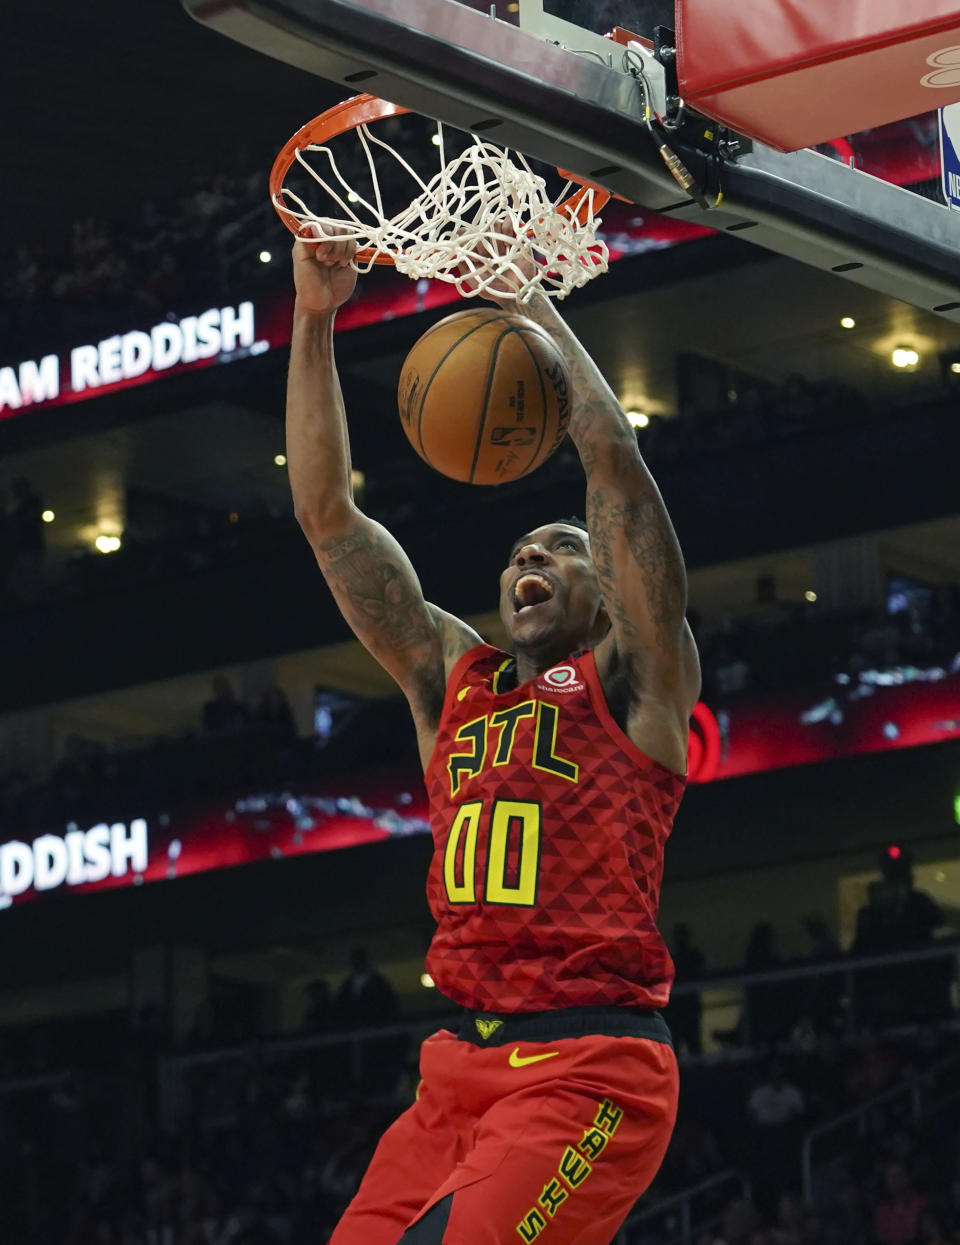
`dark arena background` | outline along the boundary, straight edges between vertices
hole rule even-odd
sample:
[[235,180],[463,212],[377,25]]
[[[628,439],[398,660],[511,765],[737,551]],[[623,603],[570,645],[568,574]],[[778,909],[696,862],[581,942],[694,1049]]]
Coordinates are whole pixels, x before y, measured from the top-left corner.
[[[384,1127],[414,1099],[420,1040],[456,1015],[424,968],[432,924],[423,889],[432,844],[413,731],[403,699],[342,622],[291,511],[282,419],[292,306],[288,235],[270,205],[265,180],[276,152],[301,123],[356,89],[266,56],[197,22],[174,0],[10,0],[2,15],[0,255],[0,1240],[5,1245],[323,1245],[350,1198]],[[668,845],[659,924],[678,971],[668,1015],[681,1065],[680,1112],[666,1162],[616,1238],[619,1245],[943,1245],[960,1240],[960,322],[939,308],[772,242],[761,245],[709,213],[613,200],[602,215],[611,269],[562,303],[562,311],[617,393],[666,500],[686,558],[704,690],[691,724],[690,785]],[[529,478],[493,489],[451,483],[413,455],[396,416],[396,387],[403,357],[428,326],[460,305],[454,287],[377,268],[337,318],[337,353],[351,436],[356,499],[404,544],[429,599],[470,622],[492,644],[506,643],[496,610],[498,577],[515,537],[542,522],[583,512],[583,473],[569,441]],[[946,212],[936,110],[818,143],[831,168],[855,167],[950,222],[938,245],[960,251],[960,214]],[[571,3],[538,8],[603,33],[627,9]],[[432,121],[391,121],[391,138],[412,161],[431,153]],[[634,2],[626,16],[645,29],[671,20],[671,4]]]

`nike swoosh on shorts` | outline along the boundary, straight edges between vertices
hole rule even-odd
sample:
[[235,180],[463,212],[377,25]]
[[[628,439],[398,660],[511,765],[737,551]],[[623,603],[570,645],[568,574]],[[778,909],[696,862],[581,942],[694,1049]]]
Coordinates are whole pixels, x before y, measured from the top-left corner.
[[559,1055],[560,1051],[555,1051],[524,1057],[519,1055],[519,1047],[517,1047],[510,1053],[508,1061],[511,1067],[519,1068]]

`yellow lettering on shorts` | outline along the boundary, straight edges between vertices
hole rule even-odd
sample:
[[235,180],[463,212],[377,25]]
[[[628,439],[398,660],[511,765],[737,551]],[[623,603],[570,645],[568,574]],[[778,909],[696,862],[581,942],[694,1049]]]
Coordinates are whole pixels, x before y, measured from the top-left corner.
[[571,1146],[567,1146],[562,1156],[559,1165],[559,1174],[573,1190],[580,1186],[590,1174],[593,1166]]
[[619,1107],[609,1099],[604,1099],[600,1104],[598,1112],[594,1120],[594,1125],[609,1136],[613,1136],[619,1126],[623,1116],[623,1109]]
[[539,1205],[544,1209],[551,1218],[555,1216],[556,1212],[569,1195],[568,1192],[557,1178],[553,1178],[544,1188],[538,1200]]
[[585,1132],[577,1148],[591,1160],[595,1160],[602,1152],[609,1140],[609,1136],[597,1128],[593,1127]]
[[518,1225],[516,1230],[527,1245],[536,1239],[546,1226],[546,1221],[542,1213],[537,1208],[532,1208]]
[[563,1204],[586,1181],[593,1169],[593,1162],[602,1154],[623,1118],[623,1110],[610,1099],[604,1099],[598,1105],[593,1125],[585,1131],[577,1145],[567,1145],[559,1160],[557,1172],[543,1188],[536,1202],[517,1226],[517,1231],[526,1245],[530,1245],[547,1225],[543,1212],[551,1219],[555,1217]]

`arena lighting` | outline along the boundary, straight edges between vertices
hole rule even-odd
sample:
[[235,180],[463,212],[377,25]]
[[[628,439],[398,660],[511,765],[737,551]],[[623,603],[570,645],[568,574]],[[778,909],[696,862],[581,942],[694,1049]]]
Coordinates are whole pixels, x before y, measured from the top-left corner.
[[887,857],[893,860],[897,860],[901,858],[902,854],[901,848],[895,844],[891,844],[887,849]]
[[273,460],[274,464],[280,467],[285,466],[288,461],[284,453],[279,453],[274,456]]
[[960,374],[960,362],[953,362],[950,366],[950,372],[956,374]]
[[435,146],[439,147],[441,140],[439,134],[435,133],[435,134],[431,136],[431,143]]
[[850,316],[843,316],[840,321],[840,325],[845,329],[851,329],[855,327],[856,323],[855,319]]
[[902,345],[897,347],[892,351],[891,360],[893,366],[902,369],[914,367],[919,363],[920,359],[918,351],[912,347]]
[[121,538],[115,535],[101,534],[96,539],[94,543],[97,550],[105,555],[119,550],[121,546]]
[[351,482],[352,488],[356,491],[361,491],[365,485],[365,473],[355,468],[351,470]]
[[272,253],[268,250],[261,250],[258,257],[261,263],[266,264],[270,263],[272,260]]
[[649,425],[649,416],[645,413],[634,410],[627,410],[625,413],[628,420],[634,429],[644,428]]
[[434,980],[430,974],[426,972],[423,972],[420,977],[420,983],[423,988],[435,988],[435,984]]
[[52,523],[55,519],[55,511],[48,509],[42,512],[41,518],[44,523]]
[[807,590],[804,594],[805,600],[810,603],[815,603],[817,600],[817,593],[812,590]]

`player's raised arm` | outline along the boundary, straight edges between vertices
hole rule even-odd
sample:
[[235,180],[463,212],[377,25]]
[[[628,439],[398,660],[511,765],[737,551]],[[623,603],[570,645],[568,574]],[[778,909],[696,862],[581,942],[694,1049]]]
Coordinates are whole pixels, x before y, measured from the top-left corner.
[[547,298],[537,294],[521,310],[548,330],[563,352],[572,379],[573,405],[569,433],[577,448],[587,479],[586,512],[592,551],[618,655],[627,659],[632,680],[644,694],[660,696],[674,704],[680,720],[680,733],[685,742],[689,715],[699,693],[699,665],[693,639],[685,620],[687,585],[685,567],[677,538],[659,490],[641,456],[635,434],[613,392],[589,355]]
[[445,683],[445,671],[462,651],[481,641],[467,626],[425,602],[416,573],[396,539],[381,525],[361,512],[353,500],[350,450],[343,400],[335,365],[333,338],[336,311],[353,293],[357,275],[350,265],[352,249],[346,242],[312,244],[297,241],[293,250],[296,296],[288,381],[286,427],[288,467],[295,513],[341,611],[352,631],[407,695],[420,731],[440,713]]

